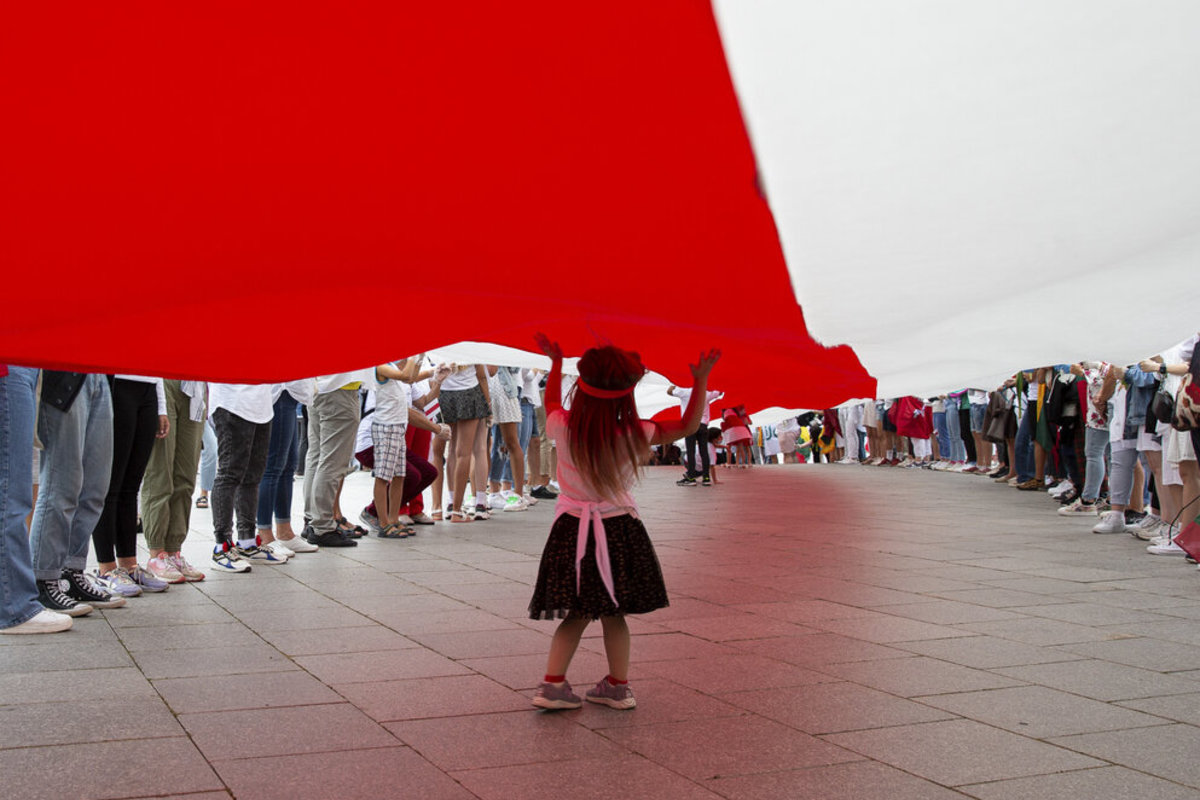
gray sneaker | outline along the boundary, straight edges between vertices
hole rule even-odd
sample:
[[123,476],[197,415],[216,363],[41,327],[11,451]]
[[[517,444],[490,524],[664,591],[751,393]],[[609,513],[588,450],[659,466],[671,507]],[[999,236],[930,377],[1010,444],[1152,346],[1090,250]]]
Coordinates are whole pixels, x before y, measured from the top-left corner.
[[564,681],[561,685],[544,682],[540,684],[535,695],[532,700],[532,705],[539,708],[552,710],[567,709],[579,709],[582,705],[581,698],[573,692],[569,682]]
[[139,565],[136,565],[127,571],[128,577],[145,592],[156,593],[166,591],[170,585],[167,581],[160,579]]
[[585,696],[587,701],[606,705],[612,708],[620,710],[627,710],[635,708],[636,700],[628,683],[616,685],[610,684],[607,678],[602,678],[593,689],[586,690]]

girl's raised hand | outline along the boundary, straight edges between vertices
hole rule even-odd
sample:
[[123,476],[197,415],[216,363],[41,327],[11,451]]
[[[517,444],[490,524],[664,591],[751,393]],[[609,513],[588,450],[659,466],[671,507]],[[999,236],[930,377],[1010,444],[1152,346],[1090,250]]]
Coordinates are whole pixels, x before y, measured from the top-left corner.
[[700,354],[699,363],[688,365],[695,379],[699,379],[707,376],[711,371],[721,356],[720,350],[715,348]]
[[563,357],[562,349],[557,342],[552,342],[544,333],[538,332],[534,337],[539,349],[553,361],[560,361]]

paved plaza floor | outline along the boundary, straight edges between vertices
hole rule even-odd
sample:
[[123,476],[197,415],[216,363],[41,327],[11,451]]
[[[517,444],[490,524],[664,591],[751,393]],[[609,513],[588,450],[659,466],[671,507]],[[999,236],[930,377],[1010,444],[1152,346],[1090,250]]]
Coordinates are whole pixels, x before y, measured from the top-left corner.
[[[549,798],[919,799],[1200,798],[1200,573],[1180,558],[1152,557],[1130,535],[1093,535],[1087,521],[1060,518],[1045,494],[1018,492],[972,476],[839,465],[791,465],[718,472],[718,487],[678,488],[676,468],[650,469],[637,497],[666,574],[671,607],[631,621],[637,710],[621,712],[600,706],[550,713],[531,709],[554,623],[528,620],[525,610],[552,514],[550,504],[468,525],[438,524],[405,541],[364,539],[359,547],[298,556],[283,567],[256,566],[249,575],[221,574],[76,621],[73,631],[49,636],[0,637],[0,796],[6,798],[392,798],[514,800]],[[598,626],[592,627],[568,675],[580,691],[607,673]],[[205,564],[212,539],[209,511],[196,511],[187,555]],[[361,509],[369,491],[369,474],[348,478],[344,509]]]

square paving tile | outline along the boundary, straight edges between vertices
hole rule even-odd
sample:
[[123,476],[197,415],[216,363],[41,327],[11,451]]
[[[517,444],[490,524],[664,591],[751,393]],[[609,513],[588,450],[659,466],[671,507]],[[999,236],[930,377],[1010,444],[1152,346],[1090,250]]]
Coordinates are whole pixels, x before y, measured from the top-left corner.
[[368,626],[306,630],[274,630],[261,632],[262,638],[286,655],[295,656],[376,651],[413,648],[420,646],[415,642],[379,624]]
[[[69,703],[44,703],[0,706],[0,749],[48,745],[181,736],[184,732],[160,698],[123,700],[119,705],[110,700]],[[114,713],[114,708],[120,708],[121,714]]]
[[[450,774],[474,795],[482,800],[561,800],[565,798],[587,798],[591,800],[627,800],[631,798],[661,798],[673,800],[720,800],[721,796],[705,789],[688,779],[636,756],[621,756],[602,761],[585,759],[459,771]],[[579,776],[588,774],[605,775],[604,780],[581,785]]]
[[726,702],[810,734],[818,734],[901,725],[955,718],[954,714],[848,682],[724,694],[719,697]]
[[1166,724],[1167,720],[1147,714],[1136,713],[1124,708],[1045,687],[1030,686],[957,694],[946,694],[924,698],[923,702],[955,714],[1038,739],[1044,739],[1078,733],[1117,730]]
[[339,702],[341,698],[336,692],[303,671],[294,670],[286,672],[259,674],[241,682],[253,690],[241,690],[236,683],[232,686],[230,677],[224,675],[160,679],[153,682],[154,687],[176,714],[200,712],[267,708]]
[[455,676],[343,684],[334,687],[340,695],[378,722],[455,716],[508,711],[528,710],[529,698],[523,694],[479,675]]
[[334,704],[185,714],[179,715],[179,721],[208,760],[212,761],[395,746],[397,742],[387,731],[350,704]]
[[550,638],[543,633],[528,629],[504,629],[498,630],[446,633],[418,633],[410,634],[412,640],[450,659],[481,658],[501,656],[536,654],[544,654],[549,650]]
[[[156,692],[137,668],[114,668],[65,670],[56,671],[51,682],[45,679],[44,673],[0,673],[0,705],[55,702],[85,702],[95,700],[106,700],[119,703],[128,700],[156,699]],[[0,655],[0,664],[5,660]]]
[[130,652],[153,650],[198,649],[221,647],[251,647],[261,644],[261,638],[239,621],[175,626],[147,626],[123,628],[117,631],[122,643]]
[[756,773],[861,760],[860,756],[778,723],[755,716],[741,716],[683,722],[604,729],[603,734],[622,747],[694,780],[705,781],[732,775]]
[[1200,729],[1190,725],[1178,724],[1169,726],[1101,733],[1095,733],[1057,738],[1054,742],[1068,748],[1195,788],[1200,788],[1200,763],[1195,756],[1200,750]]
[[1119,705],[1151,714],[1170,720],[1185,722],[1193,725],[1200,726],[1200,693],[1187,695],[1176,695],[1135,700],[1122,701]]
[[1162,672],[1168,672],[1200,669],[1200,647],[1176,642],[1147,638],[1132,638],[1109,641],[1062,645],[1057,649],[1089,657]]
[[[3,792],[6,797],[24,800],[50,800],[150,796],[224,789],[224,785],[188,738],[173,737],[0,750],[0,775],[4,776]],[[171,770],[162,769],[162,764],[171,764]]]
[[1105,661],[1087,660],[1016,667],[998,668],[993,672],[1026,682],[1050,687],[1104,701],[1126,700],[1193,693],[1200,687],[1200,681]]
[[640,665],[640,672],[665,678],[705,693],[728,692],[802,685],[829,681],[827,676],[815,671],[750,654],[742,654],[693,659],[648,662]]
[[963,787],[961,791],[980,800],[1079,800],[1083,798],[1119,798],[1123,800],[1200,800],[1200,791],[1124,768],[1113,766],[1067,772],[1030,778],[1021,778]]
[[961,800],[963,795],[889,766],[875,762],[859,761],[828,766],[797,769],[715,779],[703,784],[730,800],[875,800]]
[[902,697],[908,698],[926,695],[987,689],[1019,685],[1020,681],[988,671],[974,669],[930,658],[914,657],[905,659],[892,659],[881,661],[834,664],[820,667],[821,671],[831,676],[860,684]]
[[968,635],[963,638],[932,641],[919,641],[900,643],[897,647],[930,657],[979,669],[1078,660],[1082,660],[1083,656],[1056,648],[1035,646],[989,636]]
[[[41,637],[50,641],[34,645],[7,646],[0,649],[0,673],[32,673],[89,668],[113,668],[134,666],[133,661],[123,646],[113,638],[107,641],[95,641],[71,640],[72,631]],[[15,639],[24,637],[5,637]]]
[[426,800],[472,800],[473,795],[405,746],[343,752],[277,756],[216,762],[215,767],[239,800],[377,800],[381,798],[408,797]]
[[623,750],[605,738],[576,723],[573,719],[581,714],[602,712],[610,710],[593,706],[584,709],[561,712],[540,712],[531,707],[522,711],[450,718],[389,722],[385,727],[440,769],[450,772],[461,770],[569,760],[582,754],[606,760],[621,757]]
[[1099,761],[1070,751],[967,720],[959,720],[837,734],[823,737],[828,741],[943,785],[952,786],[1008,778],[1052,773],[1101,765]]
[[296,668],[292,661],[270,646],[261,643],[251,646],[198,649],[154,650],[140,651],[135,654],[137,665],[147,677],[152,679],[175,677],[252,674],[262,672],[276,672]]
[[907,651],[893,647],[877,644],[832,633],[814,633],[801,636],[764,639],[736,643],[738,649],[799,666],[819,669],[826,664],[905,658],[910,655]]
[[[950,626],[929,623],[882,613],[867,617],[825,621],[813,623],[814,627],[851,638],[882,644],[970,636],[970,632],[963,631]],[[911,603],[903,608],[912,608]]]
[[756,614],[740,613],[722,617],[700,618],[680,621],[675,626],[679,631],[713,642],[733,642],[756,639],[794,636],[804,634],[815,633],[815,629]]
[[1107,631],[1087,626],[1047,619],[1023,617],[1003,621],[975,622],[959,625],[963,630],[1037,646],[1044,646],[1105,640],[1112,635]]
[[418,648],[296,657],[295,662],[323,682],[330,684],[341,684],[359,682],[374,682],[397,679],[465,674],[470,671],[453,661],[426,649]]

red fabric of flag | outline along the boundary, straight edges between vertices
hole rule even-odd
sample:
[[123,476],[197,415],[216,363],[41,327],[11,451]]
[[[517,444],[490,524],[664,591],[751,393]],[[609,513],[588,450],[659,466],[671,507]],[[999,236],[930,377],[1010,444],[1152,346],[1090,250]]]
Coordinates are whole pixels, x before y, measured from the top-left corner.
[[416,4],[363,0],[338,4],[263,2],[162,3],[141,1],[116,4],[7,4],[0,15],[0,107],[4,108],[0,249],[8,300],[0,329],[0,362],[241,382],[273,381],[370,365],[460,340],[489,341],[533,350],[532,333],[543,329],[572,355],[603,338],[640,352],[648,366],[690,385],[685,363],[709,346],[726,351],[712,381],[764,405],[824,407],[848,397],[873,395],[874,383],[848,347],[824,348],[809,337],[791,287],[769,209],[757,188],[755,165],[709,4],[695,0],[574,4],[560,2]]

